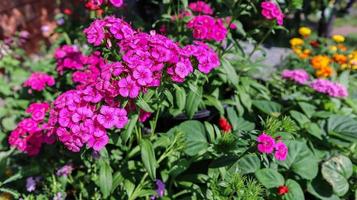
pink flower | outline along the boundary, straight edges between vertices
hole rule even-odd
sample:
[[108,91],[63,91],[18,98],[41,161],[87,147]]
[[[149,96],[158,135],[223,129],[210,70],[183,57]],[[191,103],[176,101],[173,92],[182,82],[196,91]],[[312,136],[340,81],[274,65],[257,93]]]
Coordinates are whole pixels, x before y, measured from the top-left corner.
[[116,109],[108,106],[101,106],[100,112],[101,113],[97,115],[97,120],[104,128],[108,129],[112,128],[116,124],[118,120],[114,114],[115,110]]
[[53,77],[44,73],[40,72],[33,72],[30,77],[24,82],[24,86],[29,87],[33,90],[37,91],[41,91],[45,89],[46,86],[53,86],[55,83],[55,81]]
[[209,5],[203,1],[196,1],[198,2],[193,2],[188,5],[189,8],[193,11],[200,13],[211,15],[213,14],[213,9],[209,6],[211,5]]
[[275,139],[270,136],[264,133],[263,133],[257,138],[258,146],[258,151],[262,153],[272,153],[274,149],[275,145]]
[[115,110],[114,114],[117,119],[115,125],[116,127],[120,129],[125,127],[125,126],[128,122],[128,120],[127,113],[125,109],[117,109],[119,108],[115,109]]
[[140,86],[145,86],[149,84],[153,81],[153,75],[151,71],[147,68],[143,66],[138,66],[133,72],[133,77],[137,82]]
[[298,69],[294,70],[284,70],[282,73],[282,77],[285,79],[291,80],[297,83],[301,84],[305,84],[309,79],[310,78],[308,73],[305,70],[301,69]]
[[143,123],[143,122],[147,121],[147,120],[151,115],[152,113],[144,111],[145,110],[140,109],[139,116],[139,121]]
[[196,39],[201,39],[214,40],[219,42],[225,39],[228,32],[221,19],[216,19],[210,16],[206,15],[199,15],[201,16],[196,16],[190,20],[187,24],[188,28],[193,30],[193,37]]
[[123,4],[123,0],[109,0],[112,5],[118,8],[120,8]]
[[119,90],[120,95],[124,97],[136,98],[139,94],[140,90],[140,88],[136,83],[129,75],[128,77],[124,78],[123,78],[118,82]]
[[87,38],[88,43],[92,44],[95,46],[99,46],[103,41],[105,37],[105,34],[104,29],[105,23],[103,20],[97,19],[89,26],[89,27],[84,30],[84,32]]
[[346,97],[348,96],[348,92],[346,87],[338,83],[335,83],[328,80],[322,79],[316,79],[318,80],[314,80],[310,85],[311,88],[320,93],[326,94],[332,97],[342,97],[340,98]]
[[47,103],[32,103],[26,110],[26,112],[31,114],[32,119],[36,121],[42,121],[45,117],[46,113],[49,109],[50,105]]
[[184,48],[184,51],[186,55],[191,56],[195,56],[198,62],[198,69],[202,72],[206,74],[208,74],[212,69],[217,68],[220,64],[220,62],[218,56],[214,51],[214,50],[204,43],[196,41],[195,40],[194,45],[189,45]]
[[61,74],[67,69],[76,70],[81,69],[83,65],[82,60],[83,55],[82,54],[79,50],[77,46],[72,45],[65,45],[61,47],[56,49],[55,52],[54,56],[56,60],[57,66],[56,70]]
[[26,131],[31,133],[36,132],[40,130],[38,124],[39,123],[34,120],[30,118],[25,118],[27,119],[23,119],[18,125],[18,126]]
[[267,20],[271,20],[276,19],[278,24],[281,25],[283,25],[283,18],[285,17],[283,13],[281,11],[279,7],[279,6],[274,3],[269,1],[266,1],[261,3],[262,10],[261,13]]
[[100,129],[97,129],[93,135],[89,140],[88,143],[88,147],[90,147],[97,151],[99,151],[103,148],[104,148],[107,143],[109,142],[109,138],[105,131]]
[[276,159],[279,160],[285,160],[287,156],[288,152],[288,148],[287,147],[283,142],[280,141],[275,144],[275,154],[274,154]]

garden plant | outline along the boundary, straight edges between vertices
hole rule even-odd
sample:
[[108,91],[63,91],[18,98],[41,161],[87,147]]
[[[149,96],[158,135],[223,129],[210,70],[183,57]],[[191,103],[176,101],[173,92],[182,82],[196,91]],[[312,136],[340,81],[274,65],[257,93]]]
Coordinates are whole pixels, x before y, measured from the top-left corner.
[[[298,35],[290,40],[291,53],[266,80],[256,75],[264,72],[263,58],[253,58],[262,51],[261,45],[275,33],[285,34],[291,31],[284,27],[284,20],[292,13],[302,8],[302,1],[221,0],[203,1],[174,0],[150,1],[138,1],[145,10],[135,9],[132,1],[114,0],[77,0],[70,3],[64,1],[62,13],[56,16],[58,41],[41,51],[41,57],[35,59],[26,55],[20,48],[28,37],[22,32],[0,45],[6,46],[0,56],[0,199],[54,199],[163,199],[258,200],[263,199],[308,200],[313,199],[330,200],[357,199],[357,72],[357,50],[344,45],[345,38],[340,34],[324,39],[308,27],[299,28]],[[248,42],[253,47],[247,51],[244,45]]]

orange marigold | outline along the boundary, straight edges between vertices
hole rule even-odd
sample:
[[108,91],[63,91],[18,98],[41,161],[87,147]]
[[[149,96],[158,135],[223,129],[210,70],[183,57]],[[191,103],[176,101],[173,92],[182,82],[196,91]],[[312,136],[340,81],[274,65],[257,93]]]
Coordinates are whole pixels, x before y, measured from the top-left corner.
[[330,58],[328,56],[322,55],[318,55],[313,57],[312,56],[311,62],[310,60],[312,66],[313,66],[314,69],[318,69],[326,67],[328,67],[328,66],[330,62]]
[[348,63],[347,62],[347,56],[346,56],[342,54],[334,54],[333,56],[333,60],[337,63],[341,65],[344,64]]
[[343,51],[347,51],[347,47],[344,45],[343,44],[339,44],[337,47],[339,50]]
[[323,67],[317,70],[316,72],[316,76],[320,78],[326,78],[332,76],[333,72],[334,72],[332,67],[328,66],[324,66],[326,67]]

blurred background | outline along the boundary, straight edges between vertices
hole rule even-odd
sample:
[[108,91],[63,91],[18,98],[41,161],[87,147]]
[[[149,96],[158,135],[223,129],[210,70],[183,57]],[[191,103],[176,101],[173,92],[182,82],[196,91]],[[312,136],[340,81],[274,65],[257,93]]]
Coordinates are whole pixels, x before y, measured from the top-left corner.
[[[2,0],[0,3],[0,39],[8,43],[12,42],[12,38],[15,36],[23,39],[22,47],[30,54],[37,53],[42,45],[47,46],[57,40],[56,28],[60,27],[66,32],[71,34],[69,30],[76,30],[76,27],[87,24],[84,20],[89,15],[86,11],[83,0]],[[307,26],[311,28],[320,36],[330,36],[333,34],[341,34],[347,37],[348,45],[357,45],[357,9],[356,0],[304,0],[302,7],[287,14],[287,21],[284,26],[289,32],[283,32],[272,37],[265,44],[269,46],[275,46],[288,47],[289,38],[296,34],[298,27],[303,26]],[[141,20],[145,24],[154,23],[160,16],[160,1],[138,0],[125,1],[127,9],[123,9],[128,19],[135,18],[136,23]],[[249,29],[250,20],[247,24],[243,24],[245,29]],[[293,0],[289,3],[294,3],[302,0]],[[98,9],[97,12],[102,12]]]

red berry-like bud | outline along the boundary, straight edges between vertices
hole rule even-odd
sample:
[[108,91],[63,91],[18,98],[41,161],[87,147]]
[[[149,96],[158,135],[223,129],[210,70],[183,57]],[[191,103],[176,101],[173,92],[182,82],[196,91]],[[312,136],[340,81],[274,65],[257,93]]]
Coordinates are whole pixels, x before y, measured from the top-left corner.
[[226,133],[230,132],[232,131],[232,127],[226,118],[222,117],[219,119],[219,126],[222,131]]
[[318,45],[320,45],[318,41],[314,40],[315,41],[311,41],[310,44],[311,46],[316,48],[320,46]]
[[282,195],[280,196],[284,195],[289,192],[289,190],[287,186],[283,185],[281,186],[279,186],[278,189],[278,195]]
[[70,15],[72,14],[72,10],[68,8],[66,8],[66,10],[65,8],[63,12],[65,13],[63,14]]

